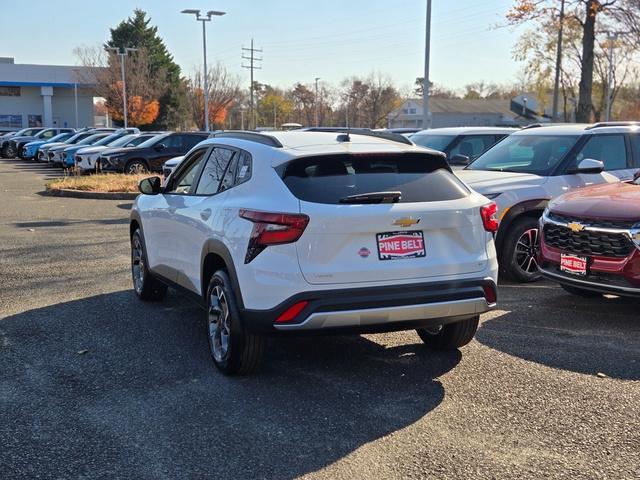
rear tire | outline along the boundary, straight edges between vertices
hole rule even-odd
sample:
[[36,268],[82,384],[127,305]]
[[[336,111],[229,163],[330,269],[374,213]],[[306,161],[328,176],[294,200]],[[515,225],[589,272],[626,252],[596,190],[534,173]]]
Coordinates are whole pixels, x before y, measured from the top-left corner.
[[225,271],[220,270],[215,272],[210,281],[207,291],[207,334],[210,354],[217,368],[225,375],[246,375],[254,372],[259,369],[263,355],[265,343],[265,337],[246,331],[242,324],[229,277]]
[[416,330],[417,333],[427,347],[442,350],[448,350],[457,349],[466,345],[473,339],[477,330],[479,322],[479,315],[471,318],[457,322],[443,325],[433,328],[420,328]]
[[602,293],[590,290],[563,284],[559,284],[567,293],[584,298],[595,298],[602,297]]
[[538,219],[531,217],[521,217],[514,221],[513,225],[509,228],[504,241],[500,258],[501,270],[507,277],[513,281],[521,283],[529,283],[537,281],[541,278],[541,274],[538,268],[537,257],[539,250],[539,224]]
[[131,240],[131,265],[134,290],[137,296],[144,301],[159,301],[165,298],[167,291],[167,286],[155,278],[148,269],[148,263],[145,248],[140,229],[136,229]]

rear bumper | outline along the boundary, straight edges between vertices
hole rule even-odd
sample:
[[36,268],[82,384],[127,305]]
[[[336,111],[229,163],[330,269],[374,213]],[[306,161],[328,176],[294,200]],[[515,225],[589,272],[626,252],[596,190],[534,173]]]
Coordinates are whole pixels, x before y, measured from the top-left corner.
[[[484,290],[489,289],[495,294],[497,286],[491,278],[464,281],[402,285],[398,286],[316,291],[298,294],[271,310],[244,310],[240,312],[245,328],[253,332],[282,334],[297,333],[367,333],[413,329],[421,327],[440,325],[470,318],[495,308],[495,303],[488,303]],[[302,311],[291,321],[284,323],[275,322],[279,316],[300,302],[308,302]]]

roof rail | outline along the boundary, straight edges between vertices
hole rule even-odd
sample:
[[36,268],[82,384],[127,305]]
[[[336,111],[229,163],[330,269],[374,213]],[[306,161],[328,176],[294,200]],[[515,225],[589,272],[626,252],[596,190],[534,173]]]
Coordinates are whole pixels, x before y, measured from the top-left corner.
[[536,122],[538,123],[533,123],[529,125],[522,127],[522,130],[524,130],[532,128],[549,127],[554,126],[573,125],[577,125],[576,123],[562,122],[552,122],[544,123]]
[[636,126],[640,126],[640,122],[634,121],[611,121],[609,122],[599,122],[592,125],[586,128],[586,130],[590,130],[598,128],[609,127],[615,127]]
[[274,147],[279,148],[283,148],[283,144],[273,136],[267,135],[262,133],[238,130],[240,131],[229,130],[229,131],[214,132],[208,138],[232,138],[250,141]]
[[297,131],[320,132],[353,134],[374,137],[408,145],[415,145],[406,137],[396,133],[376,131],[366,128],[331,127],[309,127],[297,130]]

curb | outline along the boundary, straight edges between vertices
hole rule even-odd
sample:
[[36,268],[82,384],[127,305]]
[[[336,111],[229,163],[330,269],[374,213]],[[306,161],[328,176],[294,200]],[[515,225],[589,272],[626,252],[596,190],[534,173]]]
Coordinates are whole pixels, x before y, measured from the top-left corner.
[[135,200],[139,194],[134,192],[100,192],[64,189],[55,189],[57,190],[47,189],[45,193],[46,195],[74,198],[89,199],[112,200]]

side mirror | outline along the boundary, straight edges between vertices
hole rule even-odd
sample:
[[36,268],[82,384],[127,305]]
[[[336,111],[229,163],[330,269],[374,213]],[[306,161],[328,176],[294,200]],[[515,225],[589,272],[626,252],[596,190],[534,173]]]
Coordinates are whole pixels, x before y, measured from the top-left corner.
[[155,146],[154,149],[156,151],[161,151],[166,149],[167,148],[166,145],[165,145],[161,143],[161,144]]
[[149,177],[144,179],[139,182],[139,190],[142,194],[149,195],[156,195],[160,193],[161,189],[162,182],[161,178],[157,176],[152,176],[154,177]]
[[470,162],[470,158],[465,155],[458,154],[454,155],[450,158],[449,163],[453,165],[462,165],[467,166]]
[[635,181],[639,179],[640,177],[640,170],[636,171],[633,177],[634,182]]
[[581,174],[596,174],[600,173],[604,171],[604,163],[598,160],[589,158],[585,158],[579,163],[577,167],[570,170],[570,173]]

